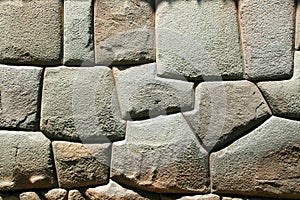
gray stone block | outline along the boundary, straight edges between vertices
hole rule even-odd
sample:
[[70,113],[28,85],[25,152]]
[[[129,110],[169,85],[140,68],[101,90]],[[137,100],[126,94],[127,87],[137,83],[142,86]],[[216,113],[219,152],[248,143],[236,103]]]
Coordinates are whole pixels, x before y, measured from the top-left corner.
[[124,119],[136,119],[148,117],[152,117],[164,114],[185,111],[193,109],[194,94],[193,89],[193,83],[190,83],[182,81],[168,79],[164,79],[156,77],[156,64],[148,64],[144,65],[121,69],[114,68],[113,71],[115,78],[117,91],[120,103],[121,114]]
[[205,77],[221,77],[225,79],[241,79],[243,76],[243,71],[242,56],[237,19],[237,12],[234,0],[212,0],[190,0],[188,1],[161,1],[157,8],[156,23],[156,39],[157,47],[156,56],[159,76],[174,78],[179,78],[184,77],[191,80],[196,80],[205,79]]
[[62,0],[32,0],[28,1],[22,0],[0,0],[0,7],[1,18],[0,29],[0,63],[21,64],[44,65],[57,65],[61,64],[62,54]]
[[239,10],[242,44],[244,50],[245,78],[253,80],[266,80],[291,77],[292,73],[293,60],[294,28],[295,2],[294,0],[277,1],[263,0],[241,0],[239,3]]
[[0,191],[23,190],[37,188],[50,188],[56,186],[56,182],[52,157],[50,142],[41,132],[27,132],[5,131],[0,131]]
[[226,148],[218,152],[212,154],[210,163],[211,169],[212,192],[219,194],[235,194],[251,196],[262,196],[287,199],[291,198],[296,199],[300,199],[300,187],[299,182],[300,172],[299,168],[300,136],[299,132],[300,128],[300,122],[276,117],[271,117],[270,119],[243,138],[241,138]]
[[0,127],[7,129],[15,128],[13,129],[32,130],[37,130],[39,126],[39,111],[41,79],[42,73],[42,68],[34,67],[23,67],[15,66],[17,67],[0,65]]

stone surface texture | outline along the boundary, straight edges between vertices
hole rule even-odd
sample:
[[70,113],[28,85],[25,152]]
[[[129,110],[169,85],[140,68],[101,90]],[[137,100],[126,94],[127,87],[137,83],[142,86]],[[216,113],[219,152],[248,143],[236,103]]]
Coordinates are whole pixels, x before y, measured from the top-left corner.
[[239,3],[239,9],[242,44],[244,50],[245,78],[253,80],[266,80],[278,78],[289,78],[292,74],[293,58],[294,30],[295,0],[277,0],[279,1],[259,0],[241,0]]
[[59,141],[56,141],[52,143],[56,169],[58,177],[58,183],[60,187],[64,188],[68,188],[83,187],[87,186],[104,184],[108,182],[109,174],[109,168],[111,149],[111,144],[84,144]]
[[220,148],[220,146],[225,145],[246,133],[253,128],[268,118],[272,114],[267,104],[256,85],[248,81],[227,81],[225,82],[204,82],[199,84],[196,89],[195,100],[195,110],[184,113],[184,115],[191,126],[202,141],[204,146],[209,150]]
[[56,183],[53,164],[50,141],[40,132],[29,132],[7,131],[1,130],[0,135],[0,191],[20,190],[38,188],[48,188],[55,187]]
[[202,195],[188,196],[178,197],[174,195],[161,195],[161,200],[220,200],[220,196],[213,194],[205,194],[207,195]]
[[295,3],[296,1],[296,18],[295,33],[295,48],[296,50],[300,50],[300,0],[296,0]]
[[57,68],[47,68],[45,72],[41,113],[41,130],[50,138],[77,140],[81,139],[86,142],[90,140],[94,142],[96,141],[102,143],[117,140],[124,138],[125,130],[125,125],[120,116],[119,111],[119,107],[117,97],[115,93],[114,82],[110,68],[104,67],[59,67]]
[[62,55],[61,51],[62,43],[62,0],[1,0],[0,3],[0,31],[0,63],[24,64],[43,65],[56,65],[60,64]]
[[238,140],[226,148],[218,152],[212,154],[210,159],[212,188],[214,192],[220,194],[233,193],[241,195],[264,196],[300,199],[300,189],[299,178],[300,172],[299,168],[300,148],[300,122],[282,118],[272,117],[269,120],[246,136]]
[[41,200],[39,196],[36,192],[24,192],[20,194],[19,196],[20,197],[16,199],[20,200]]
[[35,67],[24,67],[10,66],[0,65],[0,127],[7,129],[15,128],[13,129],[33,130],[37,130],[39,126],[39,104],[42,70],[42,68]]
[[162,116],[143,121],[129,122],[127,124],[126,141],[113,143],[111,174],[112,179],[118,182],[137,188],[148,191],[164,193],[202,193],[207,192],[209,183],[208,178],[208,153],[204,150],[181,114],[166,116]]
[[154,13],[153,9],[154,1],[150,0],[139,1],[135,0],[126,0],[122,1],[116,0],[104,1],[100,0],[96,0],[94,9],[95,17],[94,23],[95,25],[95,49],[96,63],[108,66],[111,64],[131,64],[148,63],[154,61],[155,59]]
[[42,196],[44,196],[46,200],[67,200],[67,194],[68,194],[67,190],[59,188],[55,188],[55,189],[50,190],[46,193]]
[[269,104],[274,114],[275,115],[293,118],[300,119],[300,52],[296,50],[294,58],[295,62],[294,67],[294,76],[289,80],[277,81],[259,82],[258,85]]
[[191,80],[195,80],[204,79],[208,76],[218,77],[222,76],[225,79],[240,79],[243,75],[242,53],[241,51],[237,18],[237,12],[234,0],[222,1],[224,0],[217,0],[213,1],[209,0],[200,1],[196,0],[188,1],[161,1],[157,8],[156,30],[157,44],[157,54],[156,56],[158,68],[158,75],[173,78],[180,78],[184,77]]
[[93,26],[93,13],[92,0],[65,0],[64,3],[64,65],[89,65],[94,63],[94,55]]
[[86,198],[84,196],[80,191],[76,190],[69,190],[68,195],[68,200],[86,200]]
[[135,119],[158,116],[158,115],[189,110],[193,109],[194,92],[193,91],[193,84],[187,82],[168,79],[163,79],[156,77],[156,64],[153,63],[124,69],[120,69],[114,68],[113,71],[116,82],[116,86],[119,99],[121,112],[124,119]]

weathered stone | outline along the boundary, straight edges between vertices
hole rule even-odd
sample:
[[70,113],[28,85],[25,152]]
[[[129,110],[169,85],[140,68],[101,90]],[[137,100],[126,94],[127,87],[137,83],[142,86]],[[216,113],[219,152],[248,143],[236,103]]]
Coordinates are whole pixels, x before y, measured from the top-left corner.
[[41,200],[41,199],[37,193],[35,192],[24,192],[19,195],[19,199],[17,198],[19,200]]
[[157,56],[158,74],[161,76],[175,78],[173,77],[182,78],[182,76],[188,79],[195,80],[204,79],[208,76],[217,77],[221,76],[225,79],[241,79],[243,76],[242,54],[240,45],[236,6],[234,0],[213,0],[215,1],[207,0],[192,0],[188,1],[161,1],[157,8],[156,27],[157,41]]
[[254,127],[261,123],[270,116],[271,112],[263,97],[255,84],[247,81],[229,81],[225,82],[204,82],[199,84],[196,89],[195,108],[193,111],[184,113],[185,116],[189,123],[202,141],[204,146],[209,150],[215,149],[223,146],[246,133]]
[[42,68],[32,67],[16,67],[0,65],[0,128],[8,128],[32,130],[37,130],[39,125],[39,101],[41,81]]
[[261,90],[269,104],[272,110],[275,115],[300,119],[300,52],[295,52],[294,76],[289,80],[280,81],[276,81],[262,82],[258,83],[258,86]]
[[38,132],[27,132],[5,131],[0,131],[0,191],[3,191],[38,188],[48,188],[55,187],[56,185],[55,177],[52,162],[51,150],[50,141],[42,133]]
[[244,49],[245,77],[252,80],[261,80],[281,78],[287,78],[292,75],[293,57],[294,20],[295,0],[276,1],[264,0],[240,0],[239,5],[240,25],[241,29],[242,45]]
[[111,175],[112,179],[118,182],[147,191],[162,193],[198,193],[207,192],[209,183],[208,178],[208,153],[202,147],[182,115],[181,113],[167,116],[162,116],[143,121],[135,121],[127,123],[126,141],[113,143]]
[[62,25],[62,0],[57,0],[0,0],[0,17],[1,21],[0,26],[0,63],[26,64],[43,65],[57,65],[61,63]]
[[193,109],[193,98],[194,100],[193,84],[191,83],[175,80],[156,78],[156,64],[147,64],[145,65],[137,66],[125,69],[120,68],[120,69],[115,68],[113,70],[116,82],[116,86],[119,98],[122,117],[126,119],[152,117],[162,114],[184,111]]
[[220,200],[220,197],[218,195],[212,194],[208,194],[204,195],[200,195],[190,196],[179,197],[179,198],[173,195],[172,196],[170,195],[168,196],[162,195],[161,200],[176,200],[174,199],[179,200]]
[[42,195],[44,196],[46,200],[67,200],[67,193],[68,193],[65,189],[58,188],[50,190],[46,193]]
[[90,140],[94,142],[96,139],[100,143],[123,139],[125,134],[125,124],[121,119],[119,112],[119,107],[115,90],[113,77],[110,69],[106,67],[60,67],[56,68],[47,68],[45,74],[43,92],[41,119],[41,129],[49,138],[76,140],[80,139],[84,141]]
[[20,200],[19,196],[16,194],[1,193],[0,194],[0,200]]
[[68,193],[68,200],[86,200],[86,199],[82,193],[80,191],[76,190],[70,190]]
[[240,198],[235,197],[231,198],[232,197],[222,197],[222,200],[274,200],[274,198],[266,198],[252,197],[238,197]]
[[296,0],[296,7],[297,5],[296,14],[296,18],[295,33],[295,48],[296,50],[300,50],[300,0]]
[[300,162],[300,122],[272,116],[269,120],[246,136],[238,140],[226,148],[211,155],[211,179],[213,192],[220,194],[236,194],[243,195],[280,197],[285,199],[290,198],[300,199],[300,170],[299,166]]
[[58,178],[58,183],[60,187],[67,188],[82,187],[95,185],[104,184],[108,182],[109,170],[109,165],[111,149],[111,144],[85,144],[66,142],[61,141],[61,142],[56,141],[52,143],[54,155],[56,169]]
[[95,45],[96,63],[104,65],[117,64],[136,64],[152,62],[155,60],[155,42],[154,19],[154,12],[153,10],[154,0],[145,0],[141,1],[125,0],[121,1],[117,0],[101,1],[103,0],[96,0],[94,9],[95,17]]
[[118,184],[112,181],[110,181],[108,185],[96,187],[97,188],[91,188],[87,189],[85,194],[89,199],[94,200],[102,199],[117,200],[160,200],[160,198],[158,194],[142,192],[143,191],[136,192],[129,189],[124,188]]
[[92,0],[65,0],[64,3],[64,65],[89,65],[94,63],[94,54],[93,31],[93,21]]

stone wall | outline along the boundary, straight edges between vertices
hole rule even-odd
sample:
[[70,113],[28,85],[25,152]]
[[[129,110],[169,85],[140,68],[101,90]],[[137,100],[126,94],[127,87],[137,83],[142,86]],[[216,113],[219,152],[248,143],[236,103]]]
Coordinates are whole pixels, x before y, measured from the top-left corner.
[[66,0],[0,0],[0,200],[7,200],[100,200],[105,199],[118,200],[145,199],[177,200],[300,199],[300,50],[300,2],[292,0]]

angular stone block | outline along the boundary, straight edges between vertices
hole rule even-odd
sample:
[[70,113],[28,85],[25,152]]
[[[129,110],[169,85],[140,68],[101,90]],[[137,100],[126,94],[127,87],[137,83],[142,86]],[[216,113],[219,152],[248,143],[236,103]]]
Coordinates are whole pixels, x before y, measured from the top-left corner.
[[68,194],[67,190],[59,188],[55,188],[55,189],[50,190],[42,195],[44,196],[46,200],[67,200],[67,194]]
[[61,64],[62,50],[62,0],[12,0],[1,0],[0,3],[0,39],[0,63],[21,64],[44,65],[57,65]]
[[6,131],[0,131],[0,191],[23,190],[37,188],[50,188],[56,186],[56,181],[54,171],[50,142],[41,132],[28,132]]
[[94,52],[93,29],[93,21],[92,0],[65,0],[64,3],[64,65],[90,65],[94,63]]
[[104,184],[108,182],[109,172],[109,167],[111,148],[109,143],[103,144],[84,144],[59,141],[52,142],[55,163],[58,179],[58,183],[60,187],[64,188],[68,188],[83,187]]
[[275,115],[293,118],[300,119],[300,52],[296,51],[294,58],[295,63],[294,66],[294,76],[289,80],[279,81],[259,82],[257,85],[261,90],[269,104],[272,110]]
[[96,63],[108,66],[111,64],[117,65],[118,64],[137,64],[153,62],[155,59],[155,51],[154,10],[153,12],[154,4],[154,0],[125,0],[121,1],[117,0],[96,0],[94,10],[95,15],[94,19],[95,29],[95,55]]
[[6,129],[10,128],[28,130],[37,130],[39,126],[39,103],[41,82],[42,68],[34,67],[17,67],[10,66],[0,65],[0,127]]
[[136,192],[132,190],[128,189],[127,189],[112,181],[109,181],[109,184],[102,186],[101,186],[94,188],[90,188],[86,190],[85,195],[90,199],[100,199],[121,200],[130,200],[134,199],[139,200],[160,200],[159,194],[152,193],[148,193],[140,191]]
[[35,192],[24,192],[20,194],[19,196],[20,197],[16,199],[20,200],[41,200],[41,199],[37,193]]
[[113,71],[115,77],[121,112],[124,119],[134,119],[157,116],[163,114],[171,113],[189,110],[193,109],[194,92],[193,91],[193,83],[175,80],[156,78],[156,64],[147,64],[145,65],[137,66],[125,69],[119,68],[121,69],[114,68]]
[[253,196],[267,196],[287,199],[289,198],[300,199],[300,184],[299,186],[300,176],[299,160],[300,154],[300,122],[276,117],[271,117],[270,119],[243,138],[241,138],[226,148],[211,155],[211,179],[213,192],[220,194],[235,194]]
[[160,76],[173,78],[175,77],[180,79],[184,77],[191,80],[197,80],[204,79],[208,76],[217,77],[221,77],[225,79],[241,79],[243,75],[242,53],[241,51],[238,26],[236,5],[234,0],[212,0],[191,0],[189,1],[161,1],[157,8],[156,23],[156,42],[157,46],[156,57],[158,68],[158,73]]
[[86,200],[86,198],[84,196],[80,191],[76,190],[69,190],[68,195],[68,200]]
[[191,126],[202,141],[207,150],[217,149],[231,142],[238,137],[241,136],[268,118],[272,114],[267,104],[256,85],[248,81],[227,81],[225,82],[204,82],[199,84],[196,89],[195,108],[193,111],[184,113],[184,115]]
[[125,124],[121,119],[119,112],[119,106],[115,90],[113,77],[110,69],[105,67],[60,67],[56,68],[47,68],[45,72],[42,101],[41,118],[41,130],[50,138],[74,140],[82,140],[87,142],[89,140],[100,143],[123,139],[125,134]]
[[294,29],[295,1],[293,0],[278,1],[262,0],[241,0],[239,3],[239,10],[242,44],[244,50],[245,78],[253,80],[265,80],[283,78],[289,78],[292,74],[293,59]]
[[295,48],[296,50],[300,50],[300,0],[296,0],[296,7],[297,5],[296,14],[296,19],[295,34]]
[[208,158],[208,154],[202,147],[187,123],[181,113],[172,115],[156,117],[148,120],[128,122],[127,124],[126,141],[113,143],[111,174],[112,179],[123,184],[144,190],[159,193],[204,193],[209,191]]

